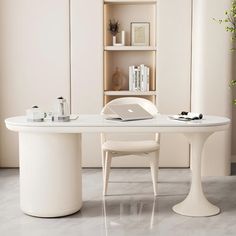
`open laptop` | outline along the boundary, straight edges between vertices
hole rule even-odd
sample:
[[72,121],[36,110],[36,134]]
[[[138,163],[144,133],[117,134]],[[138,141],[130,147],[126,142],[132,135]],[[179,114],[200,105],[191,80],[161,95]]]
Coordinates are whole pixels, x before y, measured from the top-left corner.
[[147,119],[152,119],[153,117],[150,113],[146,111],[143,107],[138,104],[124,104],[120,105],[110,105],[109,108],[115,115],[111,115],[105,118],[110,119],[120,119],[124,121],[138,120]]

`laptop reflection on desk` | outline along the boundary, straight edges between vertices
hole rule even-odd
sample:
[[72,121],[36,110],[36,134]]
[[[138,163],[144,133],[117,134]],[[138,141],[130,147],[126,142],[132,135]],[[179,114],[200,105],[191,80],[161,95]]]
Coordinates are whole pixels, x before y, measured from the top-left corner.
[[105,118],[106,119],[113,120],[130,121],[137,120],[152,119],[153,117],[150,113],[146,111],[143,107],[138,104],[124,104],[120,105],[110,105],[109,108],[113,114],[107,114]]

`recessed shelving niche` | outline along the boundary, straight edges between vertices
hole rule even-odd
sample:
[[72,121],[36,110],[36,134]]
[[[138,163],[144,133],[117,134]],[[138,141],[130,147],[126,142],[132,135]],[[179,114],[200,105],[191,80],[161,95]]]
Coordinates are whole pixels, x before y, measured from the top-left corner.
[[[156,92],[156,55],[157,51],[156,46],[156,1],[150,0],[105,0],[104,3],[104,103],[106,103],[114,98],[126,96],[139,96],[144,97],[154,102],[155,102]],[[140,65],[141,63],[150,68],[149,91],[129,91],[129,66],[134,65]],[[150,44],[147,46],[131,46],[131,22],[150,22]],[[109,19],[115,19],[119,21],[120,25],[120,30],[125,30],[125,46],[112,46],[112,36],[108,30]],[[112,91],[112,77],[116,70],[117,66],[125,77],[120,91]]]

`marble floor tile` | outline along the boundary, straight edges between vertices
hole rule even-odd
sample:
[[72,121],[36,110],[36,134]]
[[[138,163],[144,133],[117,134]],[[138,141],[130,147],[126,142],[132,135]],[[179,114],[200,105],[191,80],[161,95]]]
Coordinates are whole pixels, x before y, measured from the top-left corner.
[[0,236],[59,236],[63,235],[68,236],[76,236],[80,235],[93,236],[107,236],[111,235],[118,236],[148,235],[179,236],[213,236],[236,235],[236,176],[222,177],[203,177],[203,188],[206,195],[209,200],[221,208],[221,214],[211,217],[187,217],[176,214],[172,210],[172,206],[184,199],[189,190],[190,184],[190,171],[187,169],[162,169],[159,171],[158,192],[158,196],[154,197],[149,169],[112,169],[108,189],[108,196],[102,197],[102,175],[100,169],[83,169],[83,206],[80,211],[70,216],[59,218],[48,218],[46,219],[33,217],[23,214],[19,207],[19,173],[17,169],[0,169]]

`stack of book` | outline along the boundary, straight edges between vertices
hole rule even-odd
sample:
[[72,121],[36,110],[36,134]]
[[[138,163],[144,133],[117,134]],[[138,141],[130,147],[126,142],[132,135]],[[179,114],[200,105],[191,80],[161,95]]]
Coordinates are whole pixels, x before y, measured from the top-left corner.
[[146,66],[143,64],[142,64],[138,66],[129,66],[129,91],[149,91],[149,80],[150,68]]

